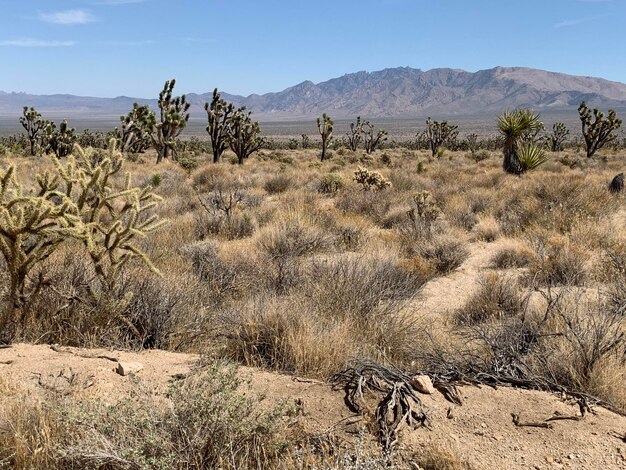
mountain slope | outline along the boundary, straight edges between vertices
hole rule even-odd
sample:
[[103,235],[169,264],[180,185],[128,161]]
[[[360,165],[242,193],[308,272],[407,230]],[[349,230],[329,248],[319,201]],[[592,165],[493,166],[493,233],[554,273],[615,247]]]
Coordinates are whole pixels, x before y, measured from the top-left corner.
[[[540,110],[568,110],[576,107],[583,99],[596,106],[626,108],[626,84],[596,78],[574,76],[534,69],[514,67],[498,67],[473,73],[461,70],[444,68],[425,71],[406,67],[370,72],[357,72],[316,84],[308,80],[279,92],[260,95],[242,96],[223,94],[226,99],[253,110],[259,118],[276,119],[310,118],[325,112],[336,118],[361,116],[372,117],[408,117],[457,115],[466,116],[493,114],[507,108],[530,107]],[[139,100],[128,97],[119,97],[111,99],[65,95],[48,95],[44,96],[0,92],[0,114],[16,114],[25,105],[34,106],[41,111],[80,115],[89,114],[115,115],[127,112],[135,101],[155,106],[156,100]],[[212,93],[196,94],[187,94],[195,114],[201,113],[204,102],[210,100]]]

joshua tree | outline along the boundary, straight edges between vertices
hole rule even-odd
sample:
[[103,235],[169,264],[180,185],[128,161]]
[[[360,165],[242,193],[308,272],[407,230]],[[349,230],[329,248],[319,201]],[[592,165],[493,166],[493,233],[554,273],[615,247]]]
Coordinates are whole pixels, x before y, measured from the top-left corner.
[[45,154],[52,152],[58,158],[65,157],[72,153],[73,148],[76,141],[75,129],[68,126],[67,120],[63,120],[57,129],[56,125],[53,121],[47,123],[43,137],[44,149]]
[[435,156],[441,147],[455,140],[458,135],[458,126],[449,124],[447,121],[434,121],[428,116],[426,123],[427,127],[424,133],[424,135],[429,145],[433,157]]
[[317,118],[317,127],[322,139],[322,148],[321,159],[322,161],[326,160],[327,156],[327,148],[333,137],[333,128],[334,124],[331,118],[325,113],[324,113],[321,118]]
[[466,145],[468,150],[473,154],[478,150],[478,135],[475,133],[471,133],[466,136]]
[[176,151],[176,140],[182,131],[186,126],[190,116],[189,112],[190,104],[186,100],[185,94],[179,97],[173,97],[172,95],[175,84],[175,79],[165,81],[164,89],[160,92],[158,103],[160,113],[158,122],[151,122],[148,128],[154,128],[156,132],[152,137],[155,146],[157,150],[157,163],[168,157]]
[[347,133],[347,139],[348,147],[353,151],[357,151],[358,145],[362,139],[362,125],[360,116],[356,117],[356,122],[351,123],[349,127],[349,131]]
[[557,122],[553,124],[552,130],[552,134],[547,137],[550,145],[551,152],[558,152],[563,150],[563,145],[567,137],[570,133],[569,129],[561,122]]
[[150,145],[152,132],[155,120],[155,116],[154,112],[150,110],[148,106],[134,103],[133,108],[126,116],[120,116],[121,128],[115,128],[114,132],[118,141],[121,152],[143,153]]
[[231,118],[235,110],[232,103],[228,103],[222,99],[216,87],[213,93],[213,97],[211,103],[205,103],[205,107],[208,117],[208,124],[206,129],[210,136],[211,140],[213,156],[213,162],[217,163],[228,146],[227,136]]
[[230,148],[237,155],[239,165],[244,164],[244,159],[248,158],[251,154],[259,150],[265,142],[264,138],[260,136],[260,128],[259,123],[251,120],[251,112],[245,112],[245,106],[236,111],[231,118],[227,137]]
[[582,134],[585,141],[587,158],[590,158],[601,148],[606,144],[611,142],[617,138],[615,131],[622,125],[622,120],[618,119],[615,110],[609,109],[607,117],[595,107],[592,112],[584,101],[582,101],[578,109],[579,115],[582,125]]
[[309,136],[306,134],[302,134],[301,137],[301,144],[303,149],[305,149],[309,148],[310,140]]
[[497,122],[499,130],[504,138],[503,161],[503,169],[508,173],[520,175],[524,171],[520,163],[518,152],[521,141],[525,141],[527,136],[536,134],[537,129],[542,129],[543,125],[538,114],[526,109],[519,109],[511,112],[507,111],[499,116]]
[[47,126],[48,122],[42,118],[41,114],[33,108],[23,107],[23,115],[19,120],[20,123],[26,131],[27,136],[30,143],[30,154],[34,156],[36,153],[36,146],[40,138],[40,134]]
[[369,154],[375,151],[383,142],[387,140],[387,131],[380,129],[375,133],[374,126],[367,120],[362,126],[362,130],[364,138],[364,144],[366,152]]

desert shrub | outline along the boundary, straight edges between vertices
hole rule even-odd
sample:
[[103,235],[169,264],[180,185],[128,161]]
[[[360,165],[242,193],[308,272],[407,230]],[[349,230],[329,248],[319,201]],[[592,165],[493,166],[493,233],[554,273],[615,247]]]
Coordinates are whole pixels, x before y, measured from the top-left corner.
[[398,230],[403,244],[412,244],[418,241],[431,238],[435,235],[443,232],[444,228],[442,217],[443,214],[431,195],[427,190],[414,194],[411,208],[405,214],[404,220],[398,224]]
[[385,217],[394,202],[392,193],[387,191],[381,192],[345,190],[341,192],[337,198],[335,205],[338,209],[370,218],[375,224],[382,224]]
[[347,251],[356,251],[361,244],[364,238],[364,231],[362,228],[354,226],[341,226],[335,228],[335,246],[336,246]]
[[225,169],[222,165],[211,164],[200,168],[192,176],[193,187],[200,193],[214,191],[220,189],[224,189],[223,184],[231,179]]
[[223,353],[228,357],[246,365],[267,368],[326,379],[344,367],[350,356],[358,351],[358,346],[353,337],[353,330],[348,323],[336,322],[328,322],[321,319],[308,307],[307,303],[288,297],[275,298],[269,297],[258,297],[238,307],[227,313],[228,322],[234,323],[234,327],[227,326],[229,332]]
[[272,269],[269,274],[269,284],[279,293],[283,293],[298,282],[301,272],[301,258],[329,248],[331,242],[329,237],[316,227],[297,216],[293,216],[279,222],[273,226],[268,227],[260,234],[256,241],[257,248],[261,254],[269,263]]
[[282,406],[264,411],[259,410],[259,399],[253,396],[246,396],[241,393],[241,389],[244,385],[236,367],[217,362],[211,363],[185,379],[174,384],[169,394],[174,409],[167,421],[168,432],[176,448],[176,455],[180,463],[187,468],[196,469],[224,467],[233,469],[246,468],[271,467],[276,465],[284,451],[284,442],[278,436],[280,417],[287,410]]
[[253,221],[249,213],[243,209],[246,204],[246,194],[238,189],[228,191],[216,190],[208,195],[202,196],[198,195],[199,202],[204,211],[196,215],[197,226],[197,238],[201,239],[209,235],[213,235],[222,236],[229,240],[239,239],[248,237],[252,235],[255,229]]
[[95,470],[104,468],[125,469],[195,469],[218,468],[231,469],[274,468],[285,450],[285,441],[279,437],[279,417],[290,411],[283,406],[259,411],[261,400],[256,396],[243,393],[245,386],[235,367],[224,363],[216,362],[203,366],[184,379],[172,384],[165,406],[156,403],[149,393],[137,386],[133,392],[134,400],[121,400],[110,404],[97,400],[68,401],[53,395],[44,402],[32,399],[19,403],[4,396],[0,406],[0,423],[15,431],[0,434],[0,463],[10,468],[23,469],[51,470],[59,468]]
[[535,252],[532,262],[528,266],[528,271],[525,277],[525,282],[532,286],[568,286],[584,284],[588,277],[585,265],[589,255],[586,251],[574,245],[567,238],[559,236],[550,236],[547,232],[534,233],[531,239],[531,245]]
[[176,161],[180,167],[187,171],[187,172],[191,172],[197,168],[199,164],[197,158],[193,154],[186,152],[180,154],[176,157]]
[[500,229],[499,225],[496,220],[490,217],[484,217],[473,227],[472,232],[474,239],[483,241],[488,242],[492,242],[496,240],[500,235]]
[[263,186],[265,190],[268,194],[278,194],[284,192],[289,189],[292,185],[292,181],[290,177],[284,174],[280,174],[270,178],[266,180]]
[[517,283],[510,278],[502,276],[496,273],[488,273],[480,278],[478,291],[466,302],[464,306],[455,312],[455,320],[457,324],[473,324],[489,320],[496,320],[506,317],[513,317],[519,314],[522,308],[522,299],[518,291]]
[[345,185],[345,184],[341,176],[335,173],[328,173],[321,176],[319,179],[317,186],[317,191],[323,194],[334,195],[342,189]]
[[436,272],[440,274],[446,274],[458,268],[468,258],[469,253],[463,242],[451,237],[445,236],[425,241],[414,246],[415,254],[420,256],[431,263]]
[[384,178],[379,172],[373,171],[363,167],[359,167],[355,170],[353,179],[357,183],[361,185],[362,189],[367,191],[369,190],[380,191],[387,188],[391,186],[391,182]]
[[315,311],[324,316],[338,318],[347,317],[366,322],[368,318],[397,308],[397,304],[414,297],[421,286],[421,279],[413,277],[412,273],[403,268],[391,258],[361,257],[346,256],[332,261],[314,261],[307,274],[306,294]]
[[516,248],[513,247],[509,248],[503,248],[495,253],[491,260],[491,264],[494,268],[499,269],[522,268],[527,267],[534,259],[534,253],[530,250],[526,248]]
[[491,155],[490,152],[484,149],[479,150],[479,151],[471,153],[471,157],[476,163],[489,159]]
[[549,306],[550,320],[545,327],[546,333],[553,333],[548,339],[540,342],[533,355],[531,365],[534,372],[540,374],[553,382],[578,390],[588,391],[594,374],[602,373],[598,368],[608,361],[615,361],[623,367],[626,350],[626,337],[624,333],[625,319],[622,310],[611,308],[602,292],[591,293],[584,288],[564,288],[558,293],[543,291]]

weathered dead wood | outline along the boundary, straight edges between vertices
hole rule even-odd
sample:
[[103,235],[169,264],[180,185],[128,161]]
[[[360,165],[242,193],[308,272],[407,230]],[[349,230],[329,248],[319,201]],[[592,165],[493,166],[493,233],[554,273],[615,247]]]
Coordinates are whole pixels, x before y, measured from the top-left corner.
[[531,422],[521,421],[519,415],[514,413],[510,413],[513,419],[513,423],[518,427],[533,427],[551,429],[554,427],[550,424],[545,422]]

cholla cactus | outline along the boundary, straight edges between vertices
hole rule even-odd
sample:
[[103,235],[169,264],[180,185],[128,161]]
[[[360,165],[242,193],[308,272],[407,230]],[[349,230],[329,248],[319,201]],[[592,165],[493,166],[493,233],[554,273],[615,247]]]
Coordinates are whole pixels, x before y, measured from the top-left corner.
[[364,190],[374,190],[379,191],[391,186],[391,182],[385,179],[380,173],[375,171],[371,171],[363,167],[359,166],[354,173],[354,181],[361,185]]
[[[140,259],[156,272],[156,269],[147,257],[133,242],[161,225],[154,216],[144,217],[145,213],[153,207],[158,199],[151,191],[151,187],[139,188],[132,187],[130,175],[126,176],[125,186],[120,190],[113,189],[111,178],[121,170],[122,160],[112,140],[107,156],[103,160],[92,158],[94,149],[84,150],[77,146],[77,160],[71,155],[64,164],[54,156],[55,174],[36,175],[37,187],[27,192],[15,176],[15,166],[0,172],[0,249],[8,268],[10,279],[9,296],[11,307],[1,320],[0,330],[8,325],[17,329],[24,326],[23,307],[29,296],[27,277],[32,268],[48,258],[62,242],[73,239],[83,243],[92,260],[101,285],[99,289],[90,286],[90,294],[96,305],[101,305],[105,297],[116,290],[120,272],[124,265],[132,259]],[[116,311],[119,315],[129,298],[124,298],[117,306]]]
[[322,161],[326,160],[327,156],[327,152],[328,146],[332,140],[333,136],[333,130],[334,124],[331,118],[325,113],[324,113],[321,118],[317,118],[317,122],[318,130],[321,136],[322,140],[322,150],[321,159]]
[[160,92],[158,104],[160,112],[159,121],[151,120],[148,126],[150,130],[154,129],[153,142],[157,150],[157,163],[168,157],[176,151],[176,141],[181,132],[186,126],[190,116],[189,112],[190,104],[186,100],[185,94],[179,97],[172,97],[175,84],[175,79],[165,81],[164,89]]

